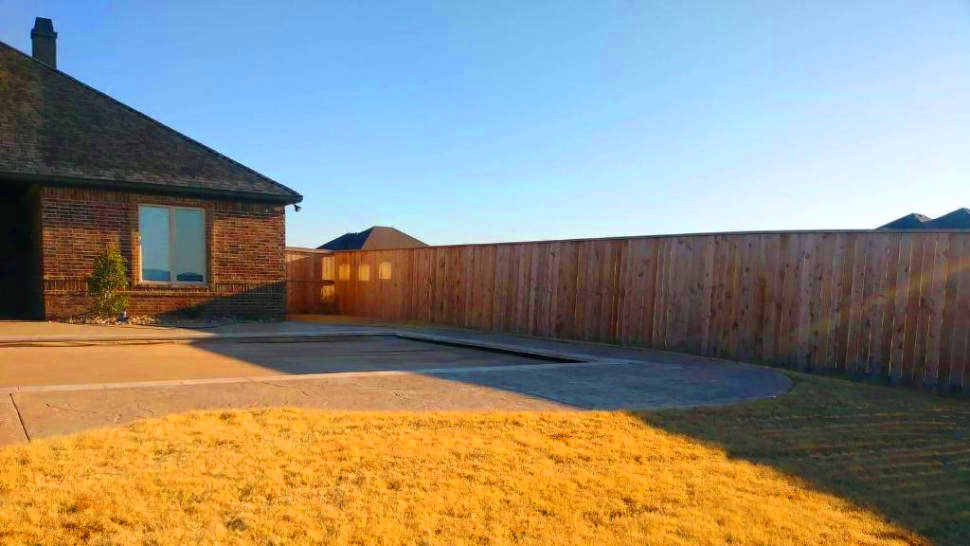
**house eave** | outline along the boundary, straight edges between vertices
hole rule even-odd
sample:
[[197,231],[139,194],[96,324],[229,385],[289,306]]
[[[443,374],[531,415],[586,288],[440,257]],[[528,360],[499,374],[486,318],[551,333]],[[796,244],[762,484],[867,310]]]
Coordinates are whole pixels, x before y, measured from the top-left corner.
[[156,183],[109,179],[94,179],[69,176],[0,172],[0,179],[39,184],[47,186],[82,187],[100,189],[127,191],[156,194],[182,196],[226,200],[233,200],[280,204],[284,205],[302,202],[303,196],[295,192],[291,195],[281,195],[233,190],[225,190],[202,188],[187,186],[164,186]]

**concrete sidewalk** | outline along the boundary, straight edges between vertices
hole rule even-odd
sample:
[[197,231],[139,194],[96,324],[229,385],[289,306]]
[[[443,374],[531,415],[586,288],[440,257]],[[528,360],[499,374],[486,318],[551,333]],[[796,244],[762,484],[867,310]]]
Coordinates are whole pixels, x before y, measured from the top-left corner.
[[445,328],[289,321],[278,323],[240,323],[206,330],[60,325],[0,329],[0,383],[0,427],[0,445],[196,409],[292,406],[345,410],[447,410],[650,409],[730,403],[780,395],[792,386],[787,376],[768,368],[680,354],[587,343],[566,342]]
[[274,407],[289,406],[348,411],[610,410],[615,409],[655,409],[727,404],[780,395],[792,385],[786,376],[766,370],[726,365],[689,367],[643,362],[621,364],[596,363],[552,364],[401,371],[362,372],[201,380],[159,385],[99,385],[44,387],[23,390],[7,396],[16,404],[15,412],[8,411],[8,437],[20,442],[25,436],[14,426],[22,419],[29,440],[100,427],[119,425],[146,418],[199,409]]
[[0,321],[0,345],[8,345],[46,343],[114,342],[163,340],[178,341],[209,339],[270,339],[292,336],[305,336],[327,334],[374,333],[378,327],[352,322],[336,323],[322,323],[293,321],[271,322],[240,322],[208,327],[179,327],[132,325],[102,325],[39,321]]
[[23,426],[21,422],[19,413],[14,403],[12,394],[0,394],[0,446],[26,441],[27,437]]
[[268,342],[260,338],[203,339],[189,342],[155,341],[148,342],[92,343],[0,347],[0,393],[21,391],[29,387],[67,385],[132,383],[300,375],[329,373],[476,367],[544,363],[532,357],[477,349],[473,347],[436,344],[389,334],[383,331],[378,335],[360,335],[296,336]]

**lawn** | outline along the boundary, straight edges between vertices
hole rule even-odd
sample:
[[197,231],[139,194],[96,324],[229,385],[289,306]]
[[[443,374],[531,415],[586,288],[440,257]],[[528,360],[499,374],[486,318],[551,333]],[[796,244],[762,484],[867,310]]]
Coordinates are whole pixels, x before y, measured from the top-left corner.
[[338,413],[292,409],[198,412],[0,449],[0,543],[124,543],[547,544],[823,544],[966,543],[970,526],[970,441],[967,437],[970,403],[916,393],[793,374],[797,382],[789,396],[730,408],[635,414],[618,412],[482,413]]
[[776,399],[722,408],[640,414],[652,426],[695,439],[724,450],[732,458],[760,463],[806,480],[816,489],[832,493],[883,514],[939,544],[970,545],[970,398],[944,398],[903,388],[867,386],[843,380],[789,372],[796,383],[790,394]]

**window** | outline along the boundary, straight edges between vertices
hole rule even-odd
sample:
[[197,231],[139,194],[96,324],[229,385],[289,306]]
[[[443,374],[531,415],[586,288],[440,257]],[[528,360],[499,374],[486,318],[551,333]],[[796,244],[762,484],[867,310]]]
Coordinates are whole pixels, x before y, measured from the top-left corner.
[[392,275],[392,266],[391,262],[385,262],[387,261],[379,263],[378,276],[379,280],[390,280]]
[[321,279],[325,281],[330,281],[334,280],[334,256],[324,256],[321,261]]
[[350,268],[349,264],[339,264],[338,270],[339,280],[346,281],[350,279]]
[[205,283],[206,277],[205,221],[203,209],[157,206],[139,206],[139,224],[141,267],[141,281],[153,282]]
[[368,282],[370,278],[369,269],[369,264],[361,264],[358,268],[358,280],[364,282]]

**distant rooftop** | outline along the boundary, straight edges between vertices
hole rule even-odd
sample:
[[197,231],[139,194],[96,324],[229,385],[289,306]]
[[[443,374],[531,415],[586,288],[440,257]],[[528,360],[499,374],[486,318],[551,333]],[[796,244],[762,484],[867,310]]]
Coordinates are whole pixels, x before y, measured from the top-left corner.
[[911,229],[915,230],[924,229],[970,229],[970,209],[966,208],[959,208],[947,214],[934,219],[918,213],[911,213],[882,226],[876,229]]
[[392,227],[380,226],[374,226],[363,231],[354,233],[346,233],[318,247],[318,249],[335,250],[375,250],[422,247],[427,245],[423,242],[403,232]]

